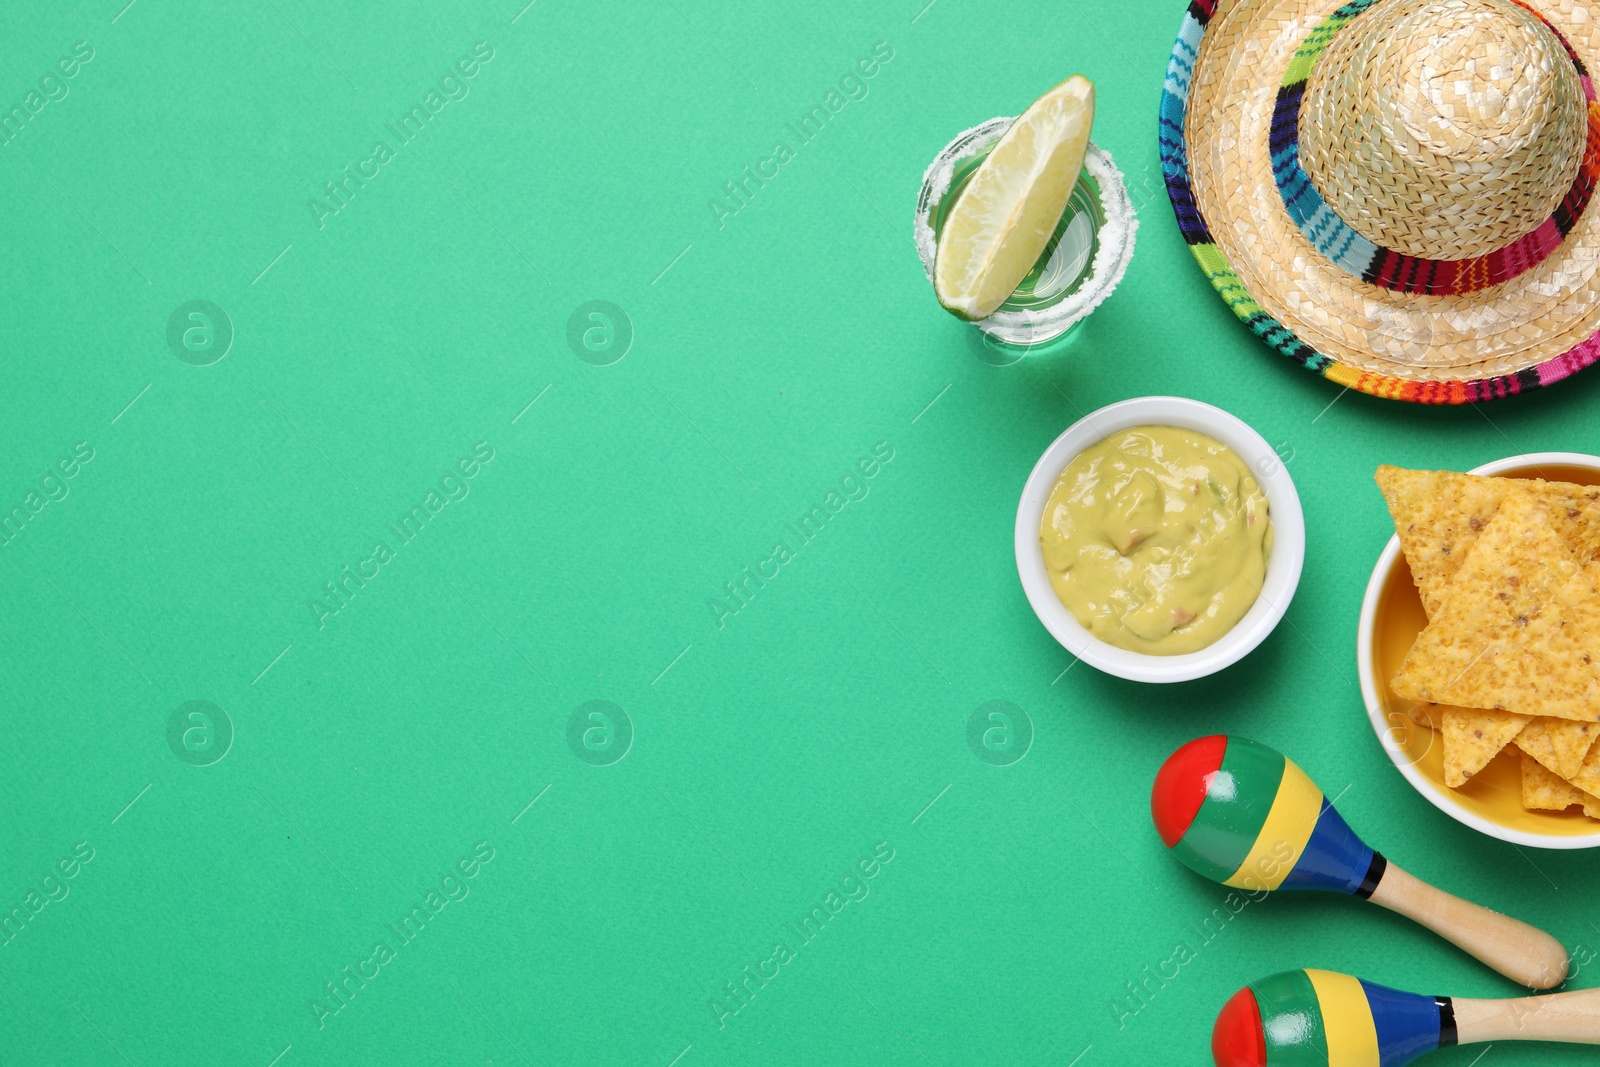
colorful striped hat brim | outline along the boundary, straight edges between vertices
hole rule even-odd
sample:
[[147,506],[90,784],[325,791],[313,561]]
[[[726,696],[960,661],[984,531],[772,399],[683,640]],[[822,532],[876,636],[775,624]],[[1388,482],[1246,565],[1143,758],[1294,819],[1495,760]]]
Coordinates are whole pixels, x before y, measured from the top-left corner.
[[[1379,397],[1434,404],[1478,403],[1549,386],[1600,360],[1600,224],[1588,207],[1600,170],[1600,108],[1587,72],[1600,42],[1595,26],[1564,24],[1542,0],[1519,4],[1546,22],[1580,76],[1588,107],[1588,140],[1576,178],[1551,217],[1499,251],[1475,258],[1435,260],[1407,256],[1366,241],[1330,212],[1288,146],[1300,116],[1289,101],[1308,76],[1328,38],[1391,0],[1234,0],[1219,7],[1215,0],[1192,0],[1169,61],[1160,107],[1160,148],[1165,182],[1181,233],[1207,278],[1235,315],[1266,344],[1294,362],[1340,385]],[[1207,85],[1207,100],[1228,100],[1230,132],[1242,121],[1233,109],[1260,109],[1236,144],[1205,142],[1208,174],[1230,153],[1249,154],[1250,179],[1225,196],[1195,185],[1190,107],[1197,80]],[[1214,21],[1243,36],[1258,26],[1289,26],[1258,51],[1270,62],[1246,64],[1207,59]],[[1238,84],[1246,76],[1278,85],[1278,97],[1261,104],[1260,84]],[[1281,282],[1280,288],[1257,284],[1268,275]],[[1256,257],[1280,256],[1265,269]],[[1305,267],[1297,279],[1285,264]]]

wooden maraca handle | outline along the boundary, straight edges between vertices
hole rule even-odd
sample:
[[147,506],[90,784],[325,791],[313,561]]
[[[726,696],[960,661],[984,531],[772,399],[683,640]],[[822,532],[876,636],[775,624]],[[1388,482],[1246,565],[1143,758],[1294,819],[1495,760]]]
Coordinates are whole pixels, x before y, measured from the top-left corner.
[[1593,1044],[1600,1044],[1600,989],[1588,989],[1559,994],[1502,1000],[1476,1000],[1452,998],[1459,1043],[1493,1042],[1507,1040],[1533,1040]]
[[1412,919],[1450,941],[1495,970],[1529,988],[1546,989],[1561,984],[1567,973],[1570,958],[1561,943],[1545,932],[1523,922],[1459,898],[1419,880],[1390,862],[1369,899],[1374,903]]

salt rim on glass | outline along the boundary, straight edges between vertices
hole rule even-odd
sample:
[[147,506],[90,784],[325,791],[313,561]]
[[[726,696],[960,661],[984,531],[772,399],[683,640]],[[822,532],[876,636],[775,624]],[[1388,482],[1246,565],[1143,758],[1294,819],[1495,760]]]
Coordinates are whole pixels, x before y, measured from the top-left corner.
[[[1098,245],[1090,272],[1079,288],[1057,304],[1040,309],[1000,310],[972,324],[997,340],[1018,345],[1037,345],[1056,339],[1094,311],[1121,283],[1135,248],[1138,221],[1122,175],[1110,154],[1090,141],[1083,168],[1097,185],[1104,219],[1097,234]],[[914,239],[928,279],[933,282],[937,242],[933,227],[933,211],[949,190],[957,165],[991,147],[1015,121],[1015,117],[1000,116],[959,133],[935,158],[925,172],[914,221]]]

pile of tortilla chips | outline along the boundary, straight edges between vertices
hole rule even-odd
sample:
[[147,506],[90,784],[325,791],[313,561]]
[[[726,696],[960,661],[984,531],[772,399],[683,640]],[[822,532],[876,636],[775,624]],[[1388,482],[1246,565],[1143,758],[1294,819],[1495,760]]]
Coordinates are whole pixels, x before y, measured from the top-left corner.
[[1411,717],[1443,734],[1446,784],[1460,788],[1510,743],[1522,752],[1522,804],[1529,809],[1560,811],[1579,804],[1590,818],[1600,815],[1600,677],[1600,487],[1527,479],[1497,478],[1383,467],[1376,474],[1429,620],[1390,685],[1397,696],[1417,702]]

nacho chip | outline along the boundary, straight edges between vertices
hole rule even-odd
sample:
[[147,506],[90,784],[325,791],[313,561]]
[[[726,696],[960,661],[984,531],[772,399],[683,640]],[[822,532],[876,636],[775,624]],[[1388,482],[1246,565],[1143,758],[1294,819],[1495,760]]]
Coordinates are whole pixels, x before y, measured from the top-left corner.
[[[1550,715],[1593,720],[1600,715],[1600,705],[1589,713],[1579,701],[1544,701],[1552,686],[1538,678],[1539,671],[1553,664],[1536,649],[1530,649],[1522,642],[1527,630],[1553,600],[1556,590],[1580,572],[1572,552],[1543,509],[1529,493],[1510,492],[1451,580],[1439,609],[1411,648],[1391,685],[1397,695],[1410,699],[1440,702],[1468,708],[1495,708],[1527,715]],[[1563,634],[1567,628],[1544,626],[1541,634]]]
[[1504,666],[1514,666],[1502,684],[1509,706],[1524,713],[1535,709],[1539,714],[1589,722],[1600,721],[1600,562],[1591,562],[1555,590],[1550,602],[1524,629],[1508,657],[1503,657]]
[[1538,717],[1531,720],[1514,739],[1518,747],[1556,775],[1569,780],[1580,772],[1584,759],[1600,731],[1593,723],[1553,717]]
[[1448,708],[1443,711],[1444,770],[1446,785],[1458,789],[1483,768],[1524,729],[1529,721],[1527,717],[1500,711]]
[[1375,478],[1391,513],[1400,543],[1429,618],[1437,613],[1446,585],[1502,502],[1507,491],[1506,480],[1475,477],[1443,471],[1414,471],[1385,465],[1378,468]]
[[1600,796],[1600,745],[1594,745],[1590,750],[1584,761],[1580,771],[1568,780],[1578,788],[1595,795]]
[[1443,731],[1443,722],[1444,708],[1436,703],[1409,701],[1405,705],[1404,712],[1413,722],[1436,731]]
[[1430,620],[1437,613],[1450,581],[1512,488],[1522,490],[1539,502],[1580,561],[1591,560],[1600,549],[1600,487],[1530,479],[1491,478],[1444,471],[1415,471],[1380,465],[1375,477],[1388,505],[1409,567]]
[[1563,811],[1574,805],[1585,805],[1586,815],[1591,805],[1600,810],[1600,799],[1588,794],[1552,773],[1524,751],[1521,758],[1522,773],[1521,788],[1523,806],[1530,810]]

